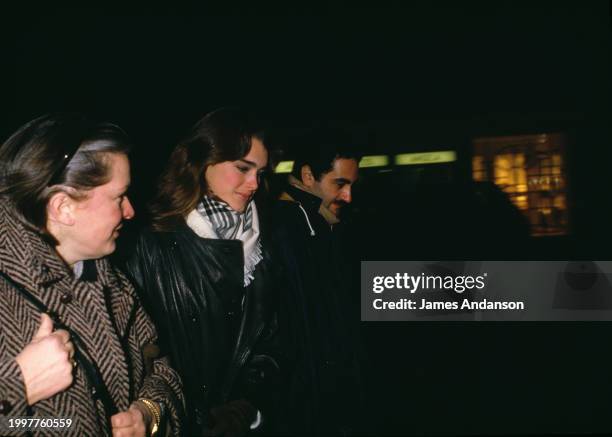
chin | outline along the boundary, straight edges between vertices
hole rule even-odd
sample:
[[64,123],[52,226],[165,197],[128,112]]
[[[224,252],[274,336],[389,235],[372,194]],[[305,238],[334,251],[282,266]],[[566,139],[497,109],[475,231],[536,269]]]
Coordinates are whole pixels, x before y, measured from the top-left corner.
[[237,202],[233,204],[229,204],[230,207],[235,211],[241,213],[245,210],[247,203],[239,203]]
[[100,258],[110,255],[114,252],[115,252],[116,246],[116,244],[113,240],[112,244],[107,245],[101,253],[99,257]]

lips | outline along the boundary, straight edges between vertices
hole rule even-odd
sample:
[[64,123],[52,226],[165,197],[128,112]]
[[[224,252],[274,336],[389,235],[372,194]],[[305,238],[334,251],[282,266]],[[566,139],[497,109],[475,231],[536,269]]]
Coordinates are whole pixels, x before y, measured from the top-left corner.
[[236,193],[239,197],[246,201],[247,201],[252,197],[253,193],[247,193],[249,194],[241,193]]

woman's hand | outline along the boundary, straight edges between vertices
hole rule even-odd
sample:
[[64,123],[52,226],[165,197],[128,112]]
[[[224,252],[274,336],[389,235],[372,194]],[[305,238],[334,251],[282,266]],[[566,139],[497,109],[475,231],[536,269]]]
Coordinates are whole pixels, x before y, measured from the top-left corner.
[[214,425],[210,432],[211,436],[236,437],[240,437],[246,435],[250,428],[251,423],[256,419],[257,411],[247,400],[236,400],[210,410]]
[[147,434],[147,425],[145,421],[143,412],[136,406],[132,405],[127,411],[116,414],[111,417],[112,433],[113,437],[145,437]]
[[16,360],[21,370],[25,387],[27,402],[30,406],[41,400],[47,399],[69,387],[73,381],[73,371],[72,358],[74,354],[74,346],[70,340],[70,334],[64,330],[53,331],[53,323],[50,317],[43,313],[41,317],[41,325],[29,344],[17,355]]

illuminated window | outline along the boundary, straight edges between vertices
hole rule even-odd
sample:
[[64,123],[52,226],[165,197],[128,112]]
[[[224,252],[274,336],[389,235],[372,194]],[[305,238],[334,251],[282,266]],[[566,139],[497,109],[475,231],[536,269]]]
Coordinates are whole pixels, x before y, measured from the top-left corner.
[[562,134],[541,134],[516,136],[480,138],[474,140],[474,153],[472,161],[472,173],[474,181],[492,181],[502,189],[525,215],[531,224],[532,234],[536,236],[568,234],[568,215],[566,193],[566,182],[564,157],[565,139]]
[[472,169],[473,179],[476,181],[483,181],[487,180],[486,170],[484,164],[484,156],[474,156],[472,160]]

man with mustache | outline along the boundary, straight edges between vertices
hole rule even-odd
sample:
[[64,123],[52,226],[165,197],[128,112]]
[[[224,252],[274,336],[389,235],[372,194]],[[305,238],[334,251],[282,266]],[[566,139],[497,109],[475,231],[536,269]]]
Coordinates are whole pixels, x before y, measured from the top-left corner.
[[285,387],[287,391],[283,416],[286,420],[284,433],[291,435],[346,435],[360,429],[358,419],[361,414],[361,393],[359,375],[357,333],[359,314],[354,309],[359,303],[359,290],[349,285],[357,282],[358,274],[350,272],[345,234],[346,230],[341,215],[342,209],[352,201],[352,189],[358,178],[359,157],[350,141],[344,133],[327,129],[313,132],[301,143],[293,169],[275,210],[275,232],[281,260],[284,264],[285,278],[279,316],[289,362]]

